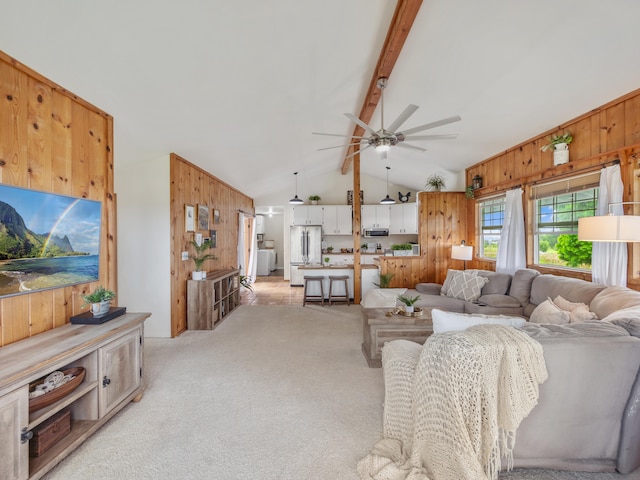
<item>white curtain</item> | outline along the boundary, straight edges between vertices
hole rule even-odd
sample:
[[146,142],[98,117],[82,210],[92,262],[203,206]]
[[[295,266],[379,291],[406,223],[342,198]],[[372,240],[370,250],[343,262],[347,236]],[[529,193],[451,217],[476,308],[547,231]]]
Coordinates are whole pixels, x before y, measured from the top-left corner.
[[526,268],[525,229],[522,199],[523,192],[522,187],[506,192],[504,220],[498,247],[496,266],[496,271],[499,272],[513,274],[520,269]]
[[[627,244],[622,242],[592,242],[592,282],[613,286],[627,286]],[[608,215],[610,203],[623,202],[623,185],[620,170],[620,164],[602,168],[600,178],[598,203],[596,215]],[[624,214],[622,205],[612,207],[612,213],[619,216]]]
[[[239,213],[238,232],[238,244],[237,248],[238,266],[242,275],[248,277],[251,283],[255,282],[256,277],[257,259],[257,238],[255,234],[251,234],[251,238],[245,238],[245,222],[250,221],[250,232],[254,233],[256,226],[256,219],[252,216],[250,217],[241,212]],[[245,259],[245,255],[247,244],[250,248],[250,254],[247,263]]]

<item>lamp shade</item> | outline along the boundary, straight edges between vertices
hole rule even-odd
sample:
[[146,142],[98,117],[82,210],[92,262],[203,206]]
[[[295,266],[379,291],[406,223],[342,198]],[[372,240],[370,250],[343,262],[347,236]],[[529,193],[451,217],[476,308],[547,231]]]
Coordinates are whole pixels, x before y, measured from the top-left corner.
[[295,197],[289,200],[289,204],[295,204],[293,205],[299,204],[303,204],[304,202],[304,200],[300,199],[296,193]]
[[607,215],[603,216],[598,216],[586,217],[578,219],[578,239],[582,241],[603,242],[640,242],[640,216],[626,215]]
[[464,245],[453,245],[452,248],[451,258],[457,260],[463,260],[467,261],[472,259],[473,251],[473,247]]

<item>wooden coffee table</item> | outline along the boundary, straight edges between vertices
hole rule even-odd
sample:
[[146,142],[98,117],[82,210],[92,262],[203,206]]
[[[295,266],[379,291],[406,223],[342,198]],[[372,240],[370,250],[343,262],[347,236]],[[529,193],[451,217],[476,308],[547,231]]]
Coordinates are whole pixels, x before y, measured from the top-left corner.
[[398,314],[387,315],[388,312],[393,312],[394,308],[362,308],[363,328],[363,336],[362,351],[370,368],[378,368],[382,367],[381,358],[382,346],[387,342],[398,339],[408,340],[423,344],[429,336],[433,333],[433,329],[430,309],[419,316],[406,316]]

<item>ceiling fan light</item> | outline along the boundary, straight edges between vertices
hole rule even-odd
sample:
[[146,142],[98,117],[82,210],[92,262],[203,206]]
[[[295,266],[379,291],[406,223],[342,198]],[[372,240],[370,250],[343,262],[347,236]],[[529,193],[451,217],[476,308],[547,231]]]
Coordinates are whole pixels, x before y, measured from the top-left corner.
[[394,204],[396,203],[394,199],[392,199],[387,193],[387,196],[379,202],[382,205],[387,205]]

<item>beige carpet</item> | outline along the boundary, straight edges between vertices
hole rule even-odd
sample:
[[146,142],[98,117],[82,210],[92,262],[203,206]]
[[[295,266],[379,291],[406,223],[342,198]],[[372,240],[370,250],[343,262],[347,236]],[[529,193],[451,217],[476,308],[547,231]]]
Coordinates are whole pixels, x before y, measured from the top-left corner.
[[[213,331],[190,331],[175,339],[145,339],[145,370],[146,392],[141,402],[128,406],[44,478],[51,480],[210,479],[233,480],[357,480],[356,465],[381,436],[383,397],[382,370],[368,368],[360,350],[362,329],[358,306],[241,306]],[[501,475],[501,480],[631,480],[640,476],[523,470]]]

